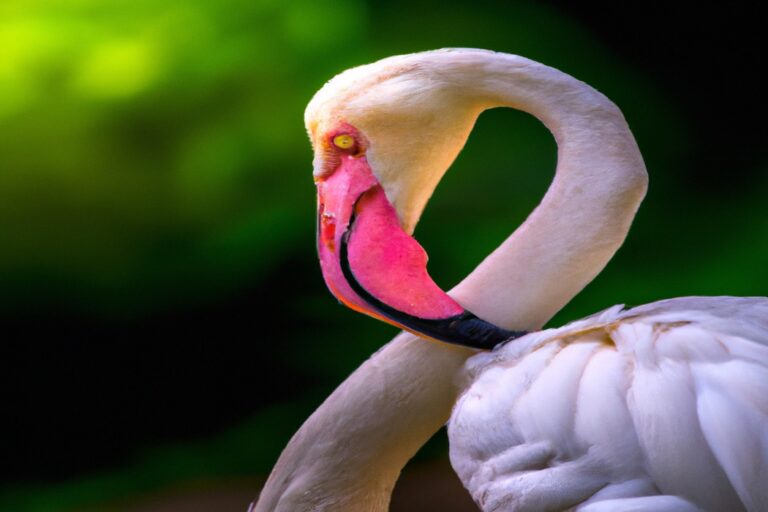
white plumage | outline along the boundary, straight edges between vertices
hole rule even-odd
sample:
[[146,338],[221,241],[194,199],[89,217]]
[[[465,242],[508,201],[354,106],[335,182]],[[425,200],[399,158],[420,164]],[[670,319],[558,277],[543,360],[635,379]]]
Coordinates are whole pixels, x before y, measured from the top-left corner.
[[663,301],[627,310],[617,307],[562,327],[534,333],[491,353],[476,355],[467,362],[467,376],[472,382],[455,407],[449,426],[452,464],[478,504],[486,511],[533,511],[573,509],[582,512],[611,511],[768,511],[768,298],[699,297],[690,297]]
[[[619,512],[768,511],[768,298],[692,297],[662,301],[626,310],[619,306],[560,328],[535,332],[485,354],[403,333],[360,366],[307,420],[282,453],[256,505],[256,511],[385,511],[401,468],[452,413],[448,426],[452,464],[478,505],[486,512]],[[559,143],[556,176],[541,203],[521,226],[452,291],[451,296],[463,307],[494,324],[513,330],[536,330],[597,275],[624,240],[646,188],[647,176],[637,145],[619,109],[599,92],[566,74],[521,57],[473,49],[454,49],[394,57],[344,72],[320,89],[306,110],[306,122],[315,150],[316,178],[321,181],[337,170],[341,157],[371,169],[406,232],[411,232],[437,183],[461,149],[479,113],[499,105],[525,110],[543,121]],[[361,135],[361,155],[338,155],[327,138],[350,126]]]

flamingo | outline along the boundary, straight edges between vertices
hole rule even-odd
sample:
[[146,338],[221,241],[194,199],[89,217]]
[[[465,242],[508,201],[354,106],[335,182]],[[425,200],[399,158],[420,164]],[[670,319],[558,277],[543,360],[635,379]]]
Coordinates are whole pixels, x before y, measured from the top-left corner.
[[[324,85],[307,106],[305,121],[314,150],[314,177],[318,191],[318,252],[324,278],[332,293],[347,306],[403,328],[404,332],[369,358],[327,398],[292,438],[276,464],[254,507],[256,511],[384,511],[401,468],[447,420],[451,463],[478,506],[485,511],[768,511],[768,298],[690,297],[666,300],[631,309],[618,306],[559,328],[540,330],[547,321],[600,272],[624,240],[647,187],[647,172],[635,141],[619,109],[601,93],[566,74],[523,57],[476,49],[447,49],[393,57],[345,71]],[[535,115],[553,134],[559,148],[555,177],[543,200],[519,228],[448,294],[441,290],[426,272],[426,253],[411,235],[429,196],[464,144],[479,113],[493,107],[511,107]]]

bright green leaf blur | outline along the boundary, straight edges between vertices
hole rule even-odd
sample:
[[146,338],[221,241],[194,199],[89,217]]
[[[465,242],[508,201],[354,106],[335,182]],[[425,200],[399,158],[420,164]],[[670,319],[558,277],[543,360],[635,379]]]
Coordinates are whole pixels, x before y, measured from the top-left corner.
[[348,45],[356,44],[364,25],[364,11],[358,3],[333,1],[257,2],[227,1],[105,2],[11,1],[0,4],[0,166],[0,219],[6,228],[0,231],[0,289],[9,303],[59,294],[88,303],[120,297],[118,308],[146,304],[147,295],[173,301],[190,289],[203,294],[208,287],[225,286],[229,280],[266,271],[272,260],[295,241],[297,225],[310,219],[312,209],[309,149],[301,122],[304,103],[332,68],[323,56],[344,53]]

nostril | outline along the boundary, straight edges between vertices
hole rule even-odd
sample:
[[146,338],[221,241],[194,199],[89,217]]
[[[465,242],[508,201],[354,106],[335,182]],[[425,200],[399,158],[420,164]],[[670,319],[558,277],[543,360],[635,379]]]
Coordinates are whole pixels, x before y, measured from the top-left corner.
[[335,252],[335,240],[336,222],[335,215],[330,212],[321,212],[321,238],[326,246],[331,252]]

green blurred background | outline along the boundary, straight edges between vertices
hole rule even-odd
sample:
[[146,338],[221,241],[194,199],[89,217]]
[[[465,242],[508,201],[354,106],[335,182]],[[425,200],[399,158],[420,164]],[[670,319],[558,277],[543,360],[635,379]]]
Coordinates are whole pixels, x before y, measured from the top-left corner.
[[[329,0],[131,0],[3,0],[0,4],[0,321],[0,396],[3,406],[1,511],[139,510],[142,497],[171,490],[182,498],[201,489],[236,488],[237,499],[208,506],[209,510],[243,510],[259,485],[289,437],[326,394],[397,331],[338,306],[325,289],[314,256],[314,200],[310,150],[302,119],[304,104],[327,79],[346,68],[394,54],[451,46],[480,47],[521,54],[564,70],[602,90],[621,107],[637,137],[651,176],[650,192],[627,243],[601,276],[555,318],[557,324],[617,303],[636,304],[671,296],[701,294],[765,295],[768,282],[768,221],[763,86],[753,70],[765,58],[759,15],[747,6],[683,8],[625,4],[607,9],[585,3],[476,0],[472,2]],[[431,256],[430,272],[445,289],[455,284],[522,221],[545,191],[555,165],[556,147],[540,123],[520,112],[494,110],[482,116],[466,148],[435,194],[416,233]],[[417,457],[416,466],[445,460],[445,440],[441,434]]]

